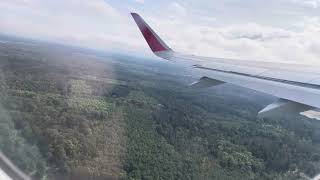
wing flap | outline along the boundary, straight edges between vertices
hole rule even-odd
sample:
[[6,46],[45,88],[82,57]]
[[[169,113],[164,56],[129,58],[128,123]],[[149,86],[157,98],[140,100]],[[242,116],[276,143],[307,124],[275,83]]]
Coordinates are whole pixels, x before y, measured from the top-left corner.
[[269,105],[259,112],[258,115],[260,118],[269,117],[277,117],[288,114],[288,113],[292,114],[293,113],[301,113],[310,110],[314,109],[313,107],[306,105],[298,103],[284,99],[280,99],[275,102]]
[[202,77],[200,80],[191,84],[190,83],[190,87],[198,89],[206,88],[215,86],[219,85],[224,84],[224,82],[210,78],[206,77]]

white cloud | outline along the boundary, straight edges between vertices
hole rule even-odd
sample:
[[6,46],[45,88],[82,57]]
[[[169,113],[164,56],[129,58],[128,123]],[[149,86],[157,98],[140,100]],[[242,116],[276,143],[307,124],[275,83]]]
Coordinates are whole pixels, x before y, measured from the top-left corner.
[[320,4],[320,0],[290,0],[294,3],[300,5],[304,7],[310,8],[314,8],[315,10],[315,8],[319,8]]
[[[168,43],[173,48],[179,51],[208,56],[224,57],[246,59],[276,60],[274,61],[287,60],[301,62],[319,62],[320,52],[320,17],[306,17],[296,23],[294,27],[277,27],[270,25],[262,25],[256,22],[219,24],[219,19],[197,13],[189,13],[190,7],[184,3],[172,2],[163,7],[159,8],[155,11],[143,14],[147,21]],[[117,9],[113,5],[102,0],[58,0],[54,1],[36,0],[2,0],[0,3],[0,17],[1,27],[0,32],[8,33],[57,41],[65,43],[108,49],[117,48],[128,50],[134,50],[146,52],[151,54],[140,33],[128,13]]]
[[132,25],[128,14],[122,14],[117,10],[103,0],[67,0],[69,1],[61,0],[50,1],[36,0],[28,0],[27,4],[25,0],[15,0],[13,1],[5,0],[0,2],[0,9],[3,9],[0,13],[1,28],[0,32],[7,33],[35,38],[39,38],[59,42],[93,47],[106,48],[113,48],[126,47],[128,48],[136,46],[135,42],[137,42],[139,38],[132,35],[136,27]]
[[195,24],[188,16],[184,18],[172,19],[167,19],[163,17],[155,18],[148,18],[152,25],[155,26],[156,30],[164,34],[164,38],[172,48],[189,53],[209,56],[234,58],[239,59],[286,61],[293,61],[301,63],[320,63],[320,51],[318,51],[320,47],[320,18],[305,18],[302,23],[297,24],[294,28],[282,28],[263,25],[255,23],[237,24],[218,26],[202,25],[201,23]]
[[171,16],[173,17],[178,16],[185,16],[187,15],[187,11],[186,8],[177,2],[173,2],[169,4],[168,8],[168,12],[165,13],[167,13]]
[[144,4],[145,2],[145,0],[133,0],[136,2],[140,4]]

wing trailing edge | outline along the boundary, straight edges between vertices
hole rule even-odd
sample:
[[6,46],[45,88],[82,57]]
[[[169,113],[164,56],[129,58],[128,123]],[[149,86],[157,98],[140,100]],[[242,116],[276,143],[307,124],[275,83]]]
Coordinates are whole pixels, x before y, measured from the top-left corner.
[[278,99],[277,101],[269,105],[262,110],[258,113],[258,117],[262,118],[269,117],[277,117],[288,114],[288,113],[292,114],[301,113],[306,111],[315,109],[315,108],[310,106],[298,103],[284,99]]

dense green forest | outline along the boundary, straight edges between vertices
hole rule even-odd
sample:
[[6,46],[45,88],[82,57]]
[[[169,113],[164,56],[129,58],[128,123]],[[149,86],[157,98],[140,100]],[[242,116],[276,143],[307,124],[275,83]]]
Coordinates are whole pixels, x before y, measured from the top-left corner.
[[15,40],[10,42],[0,42],[0,149],[20,168],[35,179],[125,179],[134,180],[145,179],[273,179],[308,179],[320,172],[320,122],[302,116],[288,115],[273,119],[260,119],[256,117],[257,112],[275,98],[229,85],[197,91],[186,86],[192,79],[184,74],[184,70],[167,63],[121,55],[110,55],[78,48],[28,41],[19,42]]

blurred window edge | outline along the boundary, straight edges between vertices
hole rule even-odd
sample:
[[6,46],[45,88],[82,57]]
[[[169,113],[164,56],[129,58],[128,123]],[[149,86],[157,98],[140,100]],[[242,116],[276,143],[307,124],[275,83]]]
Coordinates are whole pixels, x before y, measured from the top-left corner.
[[0,179],[3,180],[31,180],[31,179],[15,166],[1,151],[0,154]]

